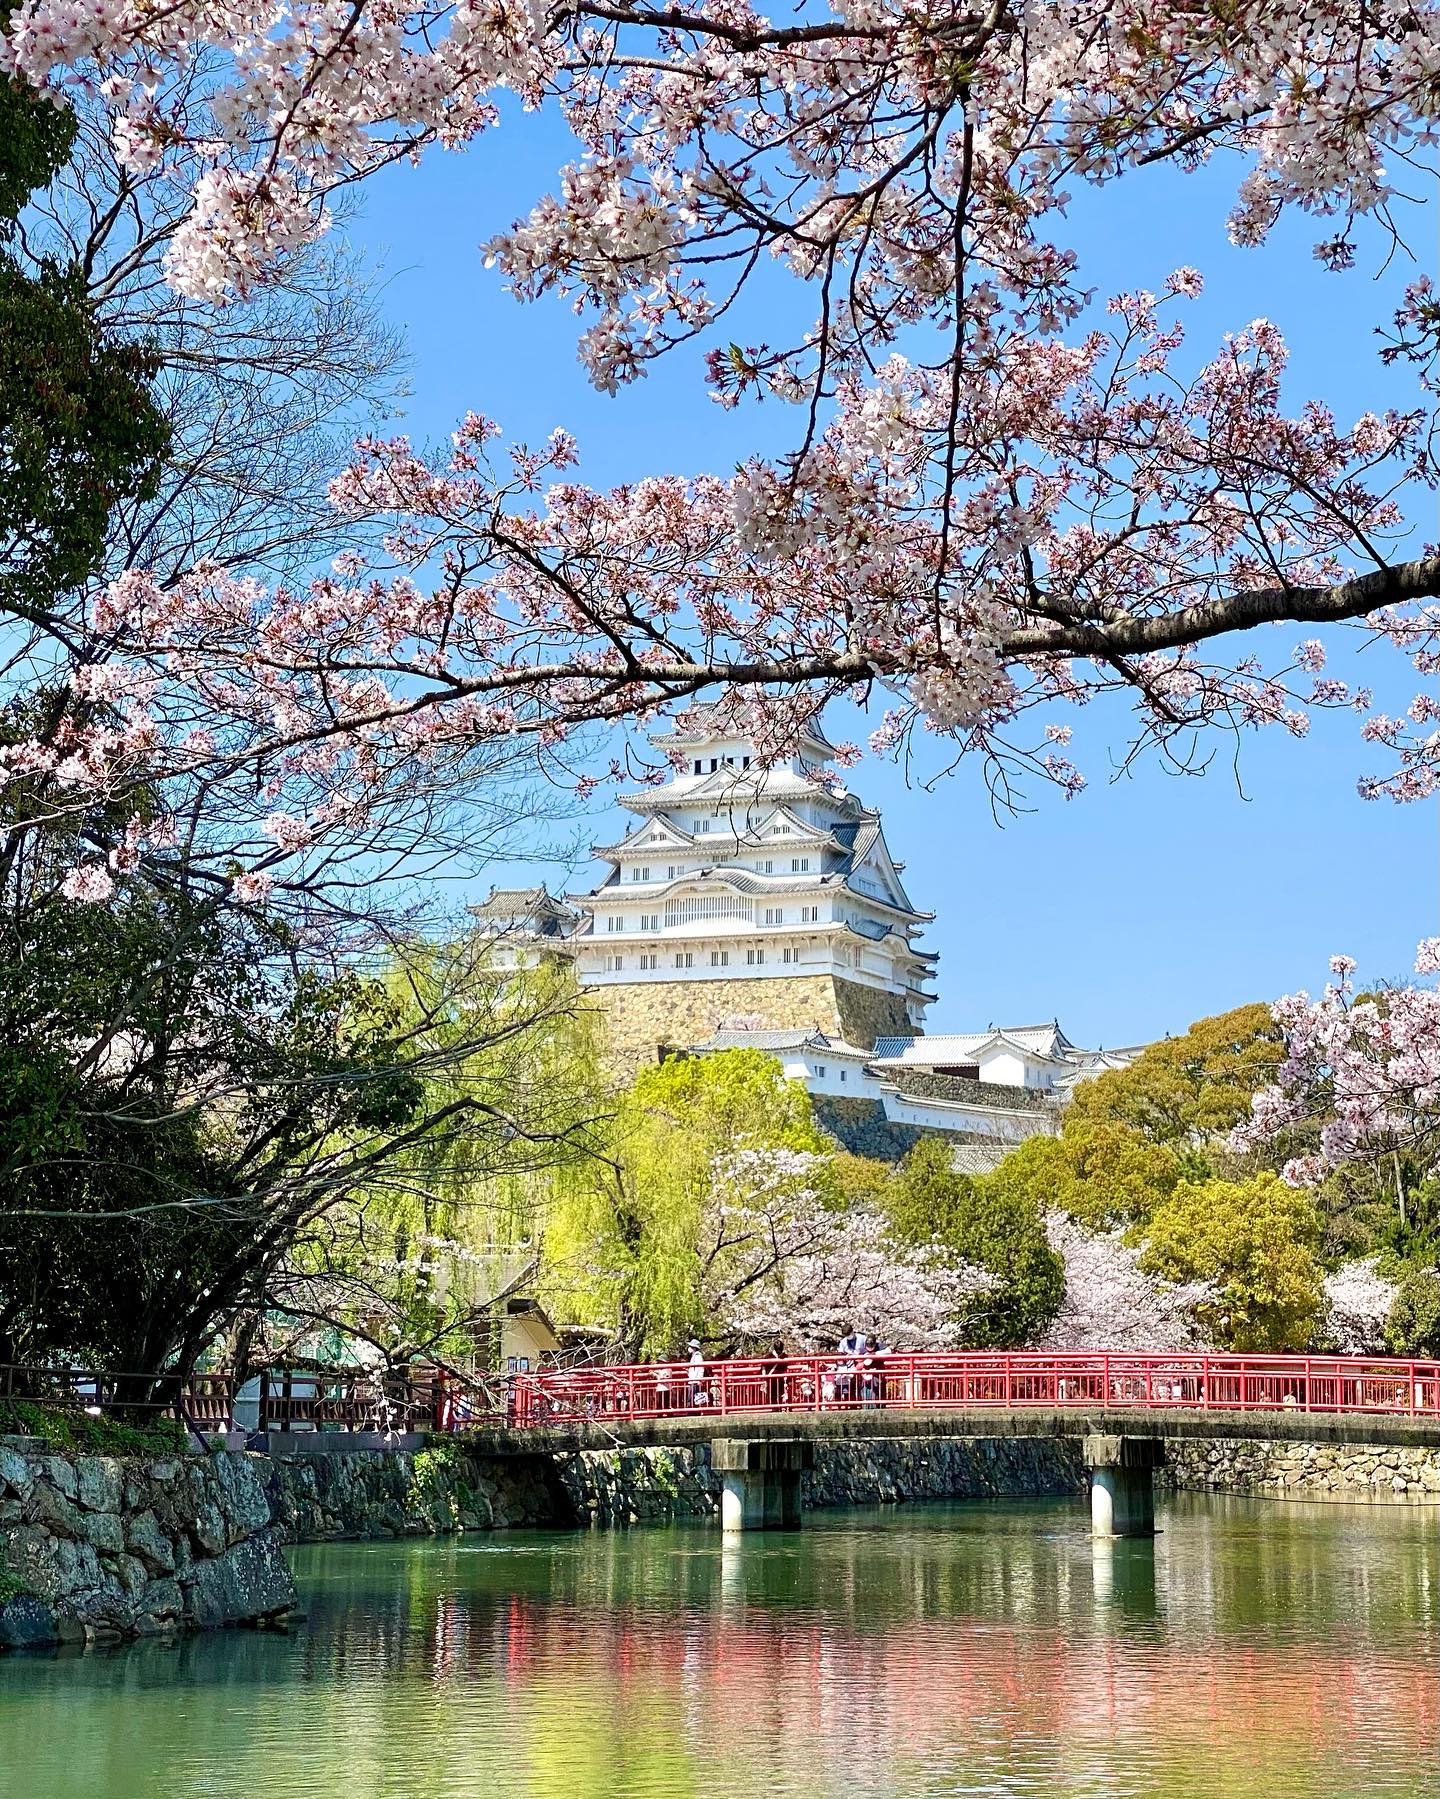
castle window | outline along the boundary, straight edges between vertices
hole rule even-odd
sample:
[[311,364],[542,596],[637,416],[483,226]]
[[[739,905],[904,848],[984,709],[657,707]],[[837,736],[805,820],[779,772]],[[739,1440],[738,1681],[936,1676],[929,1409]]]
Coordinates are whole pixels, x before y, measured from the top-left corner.
[[773,859],[765,859],[763,867],[763,871],[767,874],[772,874],[774,871],[774,864]]
[[718,767],[718,758],[712,757],[710,760],[709,767],[711,772],[715,772]]
[[757,949],[747,949],[746,956],[747,965],[763,965],[765,961],[765,952],[763,948]]
[[616,955],[607,958],[606,963],[607,969],[612,972],[617,972],[623,970],[623,957]]
[[693,967],[693,952],[676,952],[674,959],[674,967],[678,969],[687,969]]
[[716,950],[711,952],[711,967],[721,967],[728,966],[729,960],[728,950]]
[[764,909],[764,922],[768,925],[781,924],[784,916],[783,908],[777,907],[770,907]]
[[810,868],[810,857],[804,857],[802,858],[792,858],[792,872],[809,872]]
[[743,755],[742,766],[747,769],[751,764],[751,757],[748,755]]
[[677,870],[676,865],[669,865],[667,869],[667,879],[672,880],[676,878]]
[[817,1065],[815,1071],[818,1078],[826,1078],[827,1072],[825,1065]]
[[642,953],[639,959],[639,965],[642,970],[655,970],[658,966],[658,957],[653,953]]
[[710,829],[710,819],[699,819],[697,827],[698,831],[702,833],[708,833]]
[[799,959],[799,953],[797,949],[790,947],[785,947],[782,952],[782,961],[787,964],[796,963]]
[[845,1083],[847,1079],[847,1070],[841,1069],[839,1073],[839,1078],[842,1083]]
[[803,923],[811,923],[818,922],[818,905],[801,906],[799,920]]

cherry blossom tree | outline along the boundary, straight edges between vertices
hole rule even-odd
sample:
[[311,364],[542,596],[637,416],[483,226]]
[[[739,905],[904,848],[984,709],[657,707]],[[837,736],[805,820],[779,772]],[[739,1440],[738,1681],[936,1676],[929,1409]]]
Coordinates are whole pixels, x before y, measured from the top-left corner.
[[[1340,1164],[1405,1153],[1432,1167],[1440,1153],[1440,994],[1433,985],[1385,986],[1357,996],[1353,987],[1354,959],[1341,955],[1331,959],[1332,978],[1317,1001],[1302,991],[1275,1002],[1274,1015],[1285,1030],[1287,1053],[1276,1082],[1255,1093],[1251,1119],[1238,1128],[1233,1139],[1238,1148],[1257,1147],[1299,1122],[1323,1117],[1318,1153],[1289,1161],[1284,1177],[1294,1185],[1311,1185]],[[1417,974],[1428,978],[1440,973],[1440,938],[1421,943],[1415,965]]]
[[1347,1262],[1325,1277],[1323,1284],[1324,1306],[1322,1333],[1344,1355],[1382,1354],[1386,1348],[1386,1326],[1400,1286],[1380,1273],[1377,1256]]
[[1173,1283],[1139,1268],[1141,1250],[1126,1243],[1124,1232],[1092,1232],[1062,1212],[1050,1212],[1045,1221],[1051,1247],[1062,1257],[1065,1267],[1065,1294],[1059,1310],[1036,1346],[1042,1349],[1191,1350],[1210,1346],[1195,1317],[1195,1308],[1214,1297],[1208,1283]]
[[779,1337],[791,1346],[828,1350],[852,1327],[874,1332],[895,1349],[937,1349],[962,1344],[964,1303],[993,1284],[987,1272],[952,1262],[936,1251],[896,1243],[879,1214],[861,1207],[837,1208],[824,1177],[828,1158],[807,1151],[744,1148],[717,1160],[713,1170],[712,1203],[701,1228],[701,1301],[715,1331],[754,1343]]
[[[136,569],[45,639],[51,677],[75,698],[8,746],[4,770],[50,807],[104,809],[69,875],[73,895],[98,900],[204,796],[210,877],[252,902],[321,843],[455,772],[477,745],[527,738],[551,757],[581,725],[640,717],[719,689],[774,746],[836,694],[876,705],[875,748],[895,747],[919,724],[986,758],[999,792],[1025,768],[1075,792],[1071,712],[1107,691],[1134,702],[1131,744],[1191,766],[1198,732],[1273,724],[1302,736],[1314,708],[1354,706],[1386,761],[1363,790],[1413,800],[1440,779],[1433,696],[1392,714],[1326,672],[1324,643],[1304,630],[1348,621],[1391,640],[1428,676],[1440,657],[1440,555],[1407,545],[1406,495],[1433,484],[1432,413],[1409,396],[1342,425],[1322,403],[1284,404],[1285,341],[1274,322],[1244,321],[1197,363],[1184,343],[1184,307],[1202,288],[1194,268],[1095,308],[1061,224],[1074,187],[1231,158],[1237,174],[1231,236],[1258,244],[1288,209],[1320,220],[1317,256],[1336,272],[1393,247],[1404,170],[1429,154],[1440,10],[1352,0],[1156,9],[1150,0],[1045,0],[1024,9],[941,0],[808,0],[777,24],[738,0],[659,8],[633,0],[466,0],[458,6],[180,1],[155,10],[104,0],[22,0],[0,37],[0,71],[110,107],[116,156],[136,176],[185,163],[194,201],[168,242],[167,273],[178,293],[216,307],[264,288],[314,245],[340,192],[432,144],[458,147],[521,106],[557,108],[580,147],[551,194],[489,240],[488,255],[522,300],[564,294],[582,316],[581,357],[597,385],[614,392],[676,346],[703,343],[710,395],[727,407],[761,395],[797,405],[794,450],[723,477],[666,471],[609,492],[581,485],[569,437],[499,455],[490,423],[466,419],[448,464],[433,467],[402,440],[367,442],[331,490],[340,517],[390,516],[383,555],[347,555],[316,581],[280,588],[208,563],[165,581]],[[1432,390],[1440,303],[1420,279],[1387,326],[1386,354]],[[766,303],[781,342],[729,341],[759,269],[777,265],[794,280],[798,312]],[[1239,637],[1265,622],[1298,627],[1277,657]],[[173,77],[198,53],[215,72],[200,94]]]

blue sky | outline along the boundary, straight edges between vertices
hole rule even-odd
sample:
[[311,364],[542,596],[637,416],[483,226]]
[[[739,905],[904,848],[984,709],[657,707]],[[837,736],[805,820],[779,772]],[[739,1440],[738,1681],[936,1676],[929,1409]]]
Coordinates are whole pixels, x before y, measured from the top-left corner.
[[[918,781],[948,760],[926,745],[911,775],[870,757],[848,777],[861,797],[880,806],[916,905],[938,914],[926,940],[942,957],[931,1030],[1058,1017],[1077,1042],[1112,1044],[1147,1039],[1234,1004],[1321,983],[1332,951],[1353,953],[1367,973],[1404,974],[1418,938],[1437,931],[1437,810],[1359,800],[1355,777],[1378,766],[1350,716],[1318,716],[1305,743],[1272,731],[1214,743],[1215,762],[1205,779],[1171,777],[1154,764],[1112,781],[1112,753],[1121,746],[1097,713],[1076,715],[1075,755],[1091,784],[1077,800],[1035,791],[1032,811],[995,823],[977,769],[944,779],[929,792]],[[508,435],[536,441],[562,423],[580,438],[583,479],[604,484],[656,469],[724,472],[750,450],[783,447],[797,415],[774,405],[726,414],[702,396],[697,350],[611,400],[590,390],[574,354],[578,323],[562,301],[518,306],[478,249],[549,187],[566,147],[552,125],[514,116],[462,155],[439,155],[371,182],[349,237],[385,270],[384,306],[408,336],[412,393],[401,425],[420,443],[442,438],[470,406],[497,419]],[[1282,325],[1292,349],[1289,401],[1320,396],[1347,422],[1361,410],[1414,402],[1405,377],[1380,371],[1374,331],[1418,266],[1434,266],[1435,214],[1413,208],[1405,232],[1421,264],[1399,257],[1385,277],[1326,275],[1312,259],[1305,221],[1289,222],[1263,251],[1233,251],[1223,226],[1235,165],[1185,178],[1159,168],[1100,193],[1078,193],[1068,226],[1086,281],[1101,290],[1158,286],[1173,267],[1192,262],[1208,277],[1204,299],[1186,310],[1188,340],[1197,355],[1262,313]],[[1354,673],[1401,707],[1413,690],[1392,652],[1372,650],[1356,668],[1345,650],[1334,672]],[[757,297],[747,335],[781,336],[758,316],[765,306],[794,308],[805,296],[771,282]],[[614,840],[617,816],[596,806],[593,841]],[[1281,655],[1304,633],[1285,627],[1262,648]],[[1432,501],[1414,520],[1419,536],[1439,538]],[[560,887],[584,877],[584,866],[539,871]],[[831,735],[855,734],[855,721],[835,717]],[[505,869],[496,878],[536,878],[537,870]]]

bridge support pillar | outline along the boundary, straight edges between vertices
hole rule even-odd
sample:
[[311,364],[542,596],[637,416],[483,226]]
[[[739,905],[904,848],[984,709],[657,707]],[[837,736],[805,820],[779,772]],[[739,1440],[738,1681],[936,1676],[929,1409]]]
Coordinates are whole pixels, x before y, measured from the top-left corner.
[[802,1473],[813,1466],[813,1443],[792,1439],[716,1439],[712,1444],[712,1464],[722,1481],[721,1519],[724,1532],[800,1528],[800,1490]]
[[1092,1434],[1084,1439],[1083,1458],[1090,1477],[1092,1534],[1096,1537],[1147,1537],[1155,1535],[1154,1469],[1164,1461],[1164,1443],[1153,1439]]

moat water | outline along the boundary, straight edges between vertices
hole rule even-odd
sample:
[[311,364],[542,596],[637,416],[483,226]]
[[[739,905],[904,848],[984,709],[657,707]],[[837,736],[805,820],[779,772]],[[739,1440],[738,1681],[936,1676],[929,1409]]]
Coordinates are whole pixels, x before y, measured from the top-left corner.
[[715,1528],[692,1525],[303,1548],[293,1558],[308,1620],[286,1636],[233,1632],[96,1653],[0,1659],[0,1794],[6,1799],[252,1799],[277,1795],[331,1799],[583,1799],[938,1798],[942,1795],[1044,1795],[1046,1799],[1434,1799],[1440,1792],[1440,1512],[1179,1496],[1165,1504],[1156,1543],[1092,1544],[1081,1502],[911,1507],[810,1517],[803,1532],[723,1541]]

